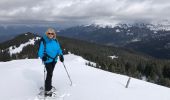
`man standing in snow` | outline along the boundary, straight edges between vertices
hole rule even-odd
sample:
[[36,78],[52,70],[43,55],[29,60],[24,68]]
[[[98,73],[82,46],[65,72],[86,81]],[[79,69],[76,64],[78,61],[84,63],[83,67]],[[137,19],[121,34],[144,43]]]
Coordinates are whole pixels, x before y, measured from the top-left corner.
[[60,47],[60,45],[58,41],[56,39],[56,33],[54,29],[53,28],[49,28],[46,32],[44,36],[41,39],[40,45],[38,53],[38,55],[42,60],[44,62],[47,73],[46,79],[45,82],[45,96],[52,96],[52,90],[54,87],[52,85],[52,81],[53,71],[55,67],[55,65],[57,61],[58,55],[59,57],[61,62],[64,62],[64,59],[62,51]]

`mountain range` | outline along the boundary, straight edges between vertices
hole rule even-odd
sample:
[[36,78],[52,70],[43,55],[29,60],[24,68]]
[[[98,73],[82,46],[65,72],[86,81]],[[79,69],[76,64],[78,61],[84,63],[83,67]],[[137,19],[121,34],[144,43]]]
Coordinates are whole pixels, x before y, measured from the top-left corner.
[[[151,56],[162,59],[170,59],[170,39],[169,41],[170,35],[170,25],[168,21],[164,21],[164,22],[148,24],[141,23],[131,24],[118,24],[114,26],[102,25],[93,24],[76,26],[64,29],[54,25],[53,26],[57,31],[57,35],[76,39],[83,40],[94,43],[111,46],[122,47],[128,48],[134,50],[138,52],[144,53]],[[0,25],[0,42],[2,42],[6,40],[9,40],[20,34],[27,32],[35,33],[38,35],[42,36],[45,32],[48,27],[48,24],[47,26],[43,25],[38,26],[22,25],[11,25],[13,26],[7,25],[9,26]]]
[[102,44],[105,45],[121,47],[125,47],[131,49],[147,54],[154,57],[165,59],[170,59],[170,51],[169,46],[170,42],[169,37],[170,39],[170,31],[167,29],[166,31],[165,28],[155,28],[157,27],[150,24],[135,24],[133,25],[121,24],[113,27],[109,26],[102,27],[98,25],[80,26],[73,27],[63,30],[62,29],[59,33],[59,35],[72,38],[88,41],[94,43]]

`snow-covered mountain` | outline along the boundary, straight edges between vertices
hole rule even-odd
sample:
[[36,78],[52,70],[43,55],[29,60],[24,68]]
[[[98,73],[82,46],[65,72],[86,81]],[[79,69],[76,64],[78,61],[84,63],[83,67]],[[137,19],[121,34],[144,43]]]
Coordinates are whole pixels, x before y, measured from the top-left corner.
[[144,24],[134,24],[136,25],[121,24],[114,26],[103,26],[92,24],[93,25],[77,26],[73,27],[62,30],[60,30],[59,35],[61,35],[67,37],[75,38],[77,39],[89,41],[102,44],[116,46],[122,46],[127,44],[128,43],[139,41],[148,37],[150,37],[156,32],[150,29]]
[[[69,28],[68,27],[62,28],[57,24],[51,25],[38,25],[12,24],[13,25],[0,24],[0,42],[2,42],[6,40],[8,40],[19,34],[27,32],[38,33],[41,35],[44,34],[44,33],[48,27],[49,26],[53,26],[57,30],[60,35],[63,35],[69,37],[73,37],[85,40],[87,37],[87,39],[91,39],[90,41],[94,42],[98,42],[102,41],[102,37],[101,33],[106,35],[110,35],[106,38],[111,37],[113,38],[113,39],[109,39],[106,41],[104,41],[105,44],[110,45],[123,45],[123,43],[135,42],[134,39],[141,40],[149,36],[149,37],[153,35],[159,34],[159,31],[170,31],[170,21],[166,20],[162,20],[164,21],[158,21],[150,23],[135,23],[131,24],[125,23],[121,23],[113,25],[95,24],[91,24],[78,26],[74,26]],[[90,38],[90,36],[92,37],[96,37],[94,38]],[[101,38],[96,40],[95,38]],[[116,41],[114,38],[118,38]],[[118,41],[118,43],[114,42],[117,41],[118,39]],[[80,36],[78,35],[82,35],[82,37]],[[123,40],[121,41],[119,41],[119,40]],[[97,33],[99,34],[94,34]]]
[[165,19],[164,20],[160,20],[150,23],[151,24],[147,26],[150,26],[151,29],[156,30],[163,30],[170,31],[170,21]]
[[[169,59],[169,53],[167,49],[167,46],[170,42],[168,39],[170,38],[170,23],[168,22],[160,24],[157,23],[153,24],[138,23],[132,24],[120,24],[113,26],[96,25],[96,24],[81,26],[72,27],[67,29],[63,30],[60,31],[59,34],[60,35],[67,37],[83,40],[104,45],[114,46],[123,47],[129,48],[141,52],[148,54],[154,57],[160,58],[164,58]],[[137,47],[140,46],[135,44],[138,43],[142,43],[143,45],[143,42],[150,46],[148,47],[153,49],[151,50],[156,52],[153,53],[155,54],[147,53],[151,51],[150,49],[146,50],[140,50],[140,48],[148,49],[145,44],[141,47]],[[156,45],[151,41],[156,41],[157,44],[159,44],[159,48],[151,48],[153,47],[151,46]],[[162,55],[161,56],[162,53],[162,51],[167,51]],[[160,54],[161,55],[156,55],[156,54]],[[132,44],[133,46],[130,45]]]
[[[150,83],[136,79],[132,78],[129,85],[129,88],[125,88],[126,83],[129,77],[122,75],[116,74],[108,72],[98,69],[90,67],[85,64],[88,61],[79,56],[71,54],[67,54],[69,55],[64,55],[65,59],[65,64],[70,74],[71,78],[73,82],[73,86],[70,87],[68,78],[64,68],[61,62],[58,62],[55,67],[53,79],[53,84],[61,94],[65,94],[64,100],[170,100],[170,89],[165,87]],[[39,87],[43,85],[43,72],[44,66],[40,59],[25,59],[21,60],[15,60],[7,62],[0,62],[0,80],[1,78],[0,87],[0,100],[37,100],[36,95],[39,91]]]

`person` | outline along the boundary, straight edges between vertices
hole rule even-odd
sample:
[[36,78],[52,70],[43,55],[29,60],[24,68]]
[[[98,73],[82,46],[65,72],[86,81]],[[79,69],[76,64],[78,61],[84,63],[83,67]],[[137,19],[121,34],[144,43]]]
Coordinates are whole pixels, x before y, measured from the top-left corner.
[[59,43],[56,39],[56,33],[54,29],[52,28],[48,28],[48,29],[45,34],[42,38],[40,42],[40,44],[38,52],[38,58],[39,56],[42,60],[44,62],[47,73],[45,81],[45,96],[51,96],[52,94],[52,87],[53,89],[52,82],[52,78],[54,69],[57,62],[58,56],[59,56],[61,62],[64,62],[64,58],[63,55],[62,50]]

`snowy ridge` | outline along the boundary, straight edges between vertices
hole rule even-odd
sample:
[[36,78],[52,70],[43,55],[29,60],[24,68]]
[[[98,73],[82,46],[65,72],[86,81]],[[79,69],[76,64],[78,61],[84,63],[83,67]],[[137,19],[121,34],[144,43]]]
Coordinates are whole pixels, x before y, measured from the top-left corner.
[[157,25],[148,25],[147,27],[151,29],[151,30],[160,31],[158,30],[163,30],[170,31],[170,25],[165,25],[159,24]]
[[[65,94],[64,100],[170,100],[170,89],[166,87],[161,86],[150,83],[136,79],[132,78],[130,82],[129,88],[125,88],[126,83],[129,77],[123,75],[115,74],[98,69],[85,65],[86,61],[82,57],[71,54],[67,54],[69,55],[64,55],[65,59],[65,64],[70,74],[71,78],[73,82],[73,86],[71,87],[68,85],[70,84],[62,63],[58,61],[58,63],[56,64],[53,76],[53,86],[55,86],[60,93]],[[0,62],[0,79],[2,80],[0,83],[0,100],[37,100],[35,97],[39,91],[39,87],[43,85],[43,69],[44,67],[40,59],[25,59],[21,60],[15,60],[8,62]]]
[[163,30],[170,31],[170,21],[166,19],[162,20],[160,20],[153,22],[152,21],[150,25],[147,26],[152,30]]
[[[9,49],[9,51],[10,55],[14,54],[19,53],[23,50],[23,48],[29,45],[34,45],[35,41],[40,39],[40,37],[36,37],[35,39],[33,38],[34,39],[29,39],[29,41],[20,45],[19,47],[14,46],[10,46]],[[27,35],[26,33],[25,35]]]
[[[91,25],[98,27],[105,28],[107,27],[112,28],[113,28],[117,26],[121,27],[122,28],[126,29],[133,26],[142,27],[140,28],[145,27],[146,27],[150,29],[151,30],[160,31],[158,30],[163,30],[170,31],[170,21],[166,20],[162,20],[164,21],[160,21],[148,23],[131,23],[127,24],[129,23],[124,23],[110,24],[102,24],[96,23]],[[116,30],[116,32],[120,32],[120,30]],[[88,25],[84,25],[86,26],[90,26],[90,24]]]

